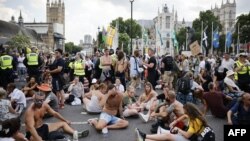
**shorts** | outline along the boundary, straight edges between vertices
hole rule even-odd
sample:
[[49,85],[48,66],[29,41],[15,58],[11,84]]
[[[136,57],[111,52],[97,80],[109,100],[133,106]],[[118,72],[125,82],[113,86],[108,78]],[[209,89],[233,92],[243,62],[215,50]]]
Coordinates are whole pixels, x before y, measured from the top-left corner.
[[174,79],[174,77],[171,71],[164,71],[163,80],[164,83],[172,83]]
[[[36,130],[38,134],[42,139],[43,140],[48,140],[49,132],[49,128],[47,124],[43,124],[42,126],[36,129]],[[30,140],[31,135],[32,136],[30,132],[27,132],[26,134],[26,138]]]
[[59,91],[63,90],[63,87],[64,85],[61,79],[60,81],[60,78],[53,78],[52,81],[52,86],[54,91]]
[[121,119],[115,116],[111,115],[107,114],[109,113],[103,112],[100,114],[100,119],[104,120],[107,124],[107,125],[111,125],[117,123],[120,119],[121,121]]

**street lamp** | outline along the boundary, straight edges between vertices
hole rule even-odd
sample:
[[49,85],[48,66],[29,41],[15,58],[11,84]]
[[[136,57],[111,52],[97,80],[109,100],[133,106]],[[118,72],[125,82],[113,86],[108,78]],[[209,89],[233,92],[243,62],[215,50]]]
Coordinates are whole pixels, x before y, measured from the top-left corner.
[[138,42],[139,36],[137,36],[136,39],[136,49],[138,49],[139,42],[138,44]]
[[132,27],[133,13],[133,4],[134,0],[130,0],[131,4],[131,19],[130,32],[131,43],[130,44],[130,55],[132,55]]

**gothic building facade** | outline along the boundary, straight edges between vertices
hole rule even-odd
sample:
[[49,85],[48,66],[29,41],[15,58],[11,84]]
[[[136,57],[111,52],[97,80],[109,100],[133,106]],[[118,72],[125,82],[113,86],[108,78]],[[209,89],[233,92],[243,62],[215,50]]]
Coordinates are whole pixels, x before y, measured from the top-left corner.
[[232,4],[229,0],[226,0],[226,2],[225,4],[223,0],[222,1],[221,5],[219,8],[216,3],[215,6],[216,7],[211,7],[211,10],[214,14],[216,16],[219,18],[221,25],[222,23],[223,30],[224,32],[231,31],[234,27],[236,20],[236,2],[237,1],[233,0]]

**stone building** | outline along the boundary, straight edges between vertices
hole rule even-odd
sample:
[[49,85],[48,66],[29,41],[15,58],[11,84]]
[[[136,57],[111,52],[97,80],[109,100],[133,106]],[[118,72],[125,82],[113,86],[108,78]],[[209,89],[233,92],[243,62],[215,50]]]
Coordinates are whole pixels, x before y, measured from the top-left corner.
[[214,14],[215,16],[219,17],[220,23],[222,24],[223,28],[223,30],[224,32],[231,31],[234,27],[236,20],[236,1],[234,0],[232,3],[228,0],[227,0],[225,4],[223,0],[222,1],[221,5],[219,8],[216,3],[214,9],[211,5],[211,10]]

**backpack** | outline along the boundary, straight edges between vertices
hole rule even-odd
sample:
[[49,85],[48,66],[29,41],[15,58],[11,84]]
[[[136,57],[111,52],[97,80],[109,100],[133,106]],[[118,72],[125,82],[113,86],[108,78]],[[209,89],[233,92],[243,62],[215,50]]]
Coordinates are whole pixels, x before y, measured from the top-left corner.
[[205,61],[205,69],[208,71],[212,70],[211,69],[211,64],[207,61]]
[[178,92],[182,92],[181,93],[186,95],[189,94],[189,93],[191,89],[190,79],[185,77],[183,77],[179,79],[177,83],[178,88]]
[[196,135],[196,134],[192,136],[190,136],[192,137],[188,139],[191,141],[215,141],[215,134],[212,128],[208,126],[206,126],[201,133]]
[[171,56],[167,56],[166,59],[166,64],[164,64],[171,68],[175,67],[172,65],[174,65],[174,61],[172,57]]

